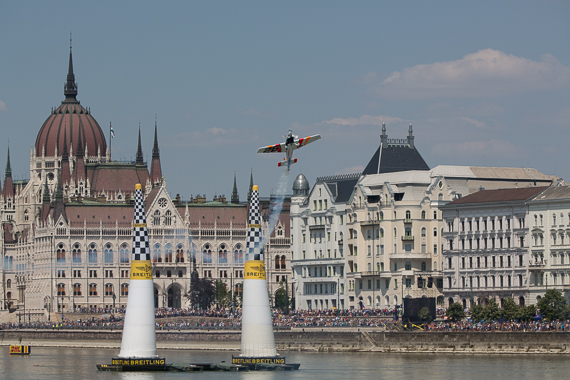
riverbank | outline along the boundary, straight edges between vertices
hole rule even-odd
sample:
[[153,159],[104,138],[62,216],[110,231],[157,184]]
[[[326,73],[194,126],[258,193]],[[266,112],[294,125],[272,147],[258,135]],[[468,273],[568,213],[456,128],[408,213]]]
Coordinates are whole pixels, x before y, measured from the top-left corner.
[[[366,328],[341,330],[337,329],[330,331],[326,329],[296,329],[285,331],[275,331],[276,346],[279,351],[344,352],[414,353],[453,353],[476,354],[570,354],[569,333],[557,332],[386,332],[371,328]],[[0,331],[0,346],[17,344],[20,336],[23,344],[39,347],[115,348],[120,349],[122,331],[46,330],[21,329]],[[240,351],[241,331],[218,331],[157,331],[157,349]]]

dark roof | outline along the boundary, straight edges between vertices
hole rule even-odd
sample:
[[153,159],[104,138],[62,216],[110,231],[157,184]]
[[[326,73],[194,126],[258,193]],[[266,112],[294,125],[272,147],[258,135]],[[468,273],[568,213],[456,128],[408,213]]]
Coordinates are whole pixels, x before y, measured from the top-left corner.
[[526,188],[515,188],[491,190],[483,190],[458,199],[448,203],[445,207],[462,204],[487,203],[505,202],[514,201],[523,201],[534,197],[549,187],[528,187]]
[[414,170],[428,170],[430,169],[418,151],[410,146],[402,145],[381,144],[372,157],[362,174],[364,175],[396,172]]
[[316,183],[324,183],[332,194],[332,200],[335,202],[346,202],[349,200],[354,188],[358,181],[361,175],[360,173],[356,174],[342,175],[326,177],[321,177],[317,178]]

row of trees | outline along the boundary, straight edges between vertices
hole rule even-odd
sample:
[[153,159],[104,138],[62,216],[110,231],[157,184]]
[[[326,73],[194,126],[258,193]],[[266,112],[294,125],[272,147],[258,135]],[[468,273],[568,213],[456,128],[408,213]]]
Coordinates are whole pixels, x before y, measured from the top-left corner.
[[[536,305],[529,305],[521,308],[512,298],[503,299],[502,307],[492,298],[484,308],[480,305],[473,305],[470,310],[470,316],[472,321],[477,322],[481,321],[514,320],[529,321],[534,319],[538,315],[547,320],[565,320],[570,319],[570,309],[565,298],[561,292],[555,289],[549,289]],[[465,313],[463,307],[460,303],[453,303],[448,308],[446,314],[448,318],[457,321],[465,318]]]
[[[203,309],[210,309],[214,303],[216,307],[225,308],[233,306],[238,308],[242,303],[242,292],[234,292],[232,297],[232,293],[225,282],[221,280],[214,281],[208,278],[199,278],[197,272],[191,274],[191,288],[188,296],[193,307]],[[275,295],[274,306],[287,312],[289,311],[289,304],[290,306],[288,291],[286,284],[281,283]],[[270,294],[270,299],[272,298]]]

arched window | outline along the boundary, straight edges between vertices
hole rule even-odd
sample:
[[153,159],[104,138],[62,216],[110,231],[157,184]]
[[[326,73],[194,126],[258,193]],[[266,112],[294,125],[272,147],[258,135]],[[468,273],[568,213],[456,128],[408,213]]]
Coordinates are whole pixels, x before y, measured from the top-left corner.
[[407,222],[411,221],[411,213],[408,209],[405,214],[406,216],[406,220]]
[[56,255],[57,259],[57,263],[64,264],[65,264],[65,249],[63,244],[61,242],[58,246],[57,252]]
[[421,237],[424,238],[426,237],[426,229],[424,226],[421,230]]
[[128,296],[128,284],[124,283],[125,284],[121,284],[121,296]]
[[424,209],[421,213],[421,219],[426,219],[426,212]]
[[279,255],[276,255],[275,258],[275,268],[276,270],[280,269],[280,259]]
[[381,211],[379,215],[379,220],[383,220],[384,218],[383,212]]
[[183,263],[184,261],[184,253],[183,246],[182,244],[178,244],[176,250],[176,262],[179,263]]
[[227,264],[228,262],[227,248],[225,244],[221,244],[219,248],[218,255],[218,259],[220,264]]
[[211,264],[212,262],[212,255],[211,248],[209,244],[204,245],[202,262],[204,264]]
[[74,264],[77,264],[81,263],[82,260],[81,255],[81,248],[79,244],[80,243],[75,243],[73,247],[72,256],[72,260]]
[[384,229],[382,228],[380,228],[379,231],[380,238],[384,238]]
[[161,245],[157,243],[153,246],[152,262],[155,263],[159,262],[158,263],[162,262],[161,249]]
[[92,296],[97,296],[97,284],[89,284],[89,295]]
[[153,225],[158,226],[160,225],[160,211],[158,210],[156,210],[153,215]]
[[114,293],[113,285],[108,283],[108,284],[105,285],[105,296],[112,296]]
[[9,288],[11,288],[11,279],[8,279],[6,283],[6,287]]
[[120,248],[120,262],[124,264],[125,263],[129,263],[129,252],[128,245],[125,243],[123,243]]
[[98,261],[97,253],[97,249],[95,243],[91,243],[89,247],[88,254],[88,259],[90,264],[96,264]]
[[421,269],[422,271],[426,271],[427,269],[427,267],[426,262],[422,262],[421,265]]
[[105,245],[104,254],[104,262],[107,264],[112,264],[114,259],[113,254],[112,244],[108,243]]
[[165,214],[165,225],[168,226],[172,225],[172,212],[169,210],[167,210]]
[[76,284],[73,285],[73,288],[74,296],[80,296],[82,295],[81,288],[81,284],[76,283]]
[[12,297],[11,298],[12,294],[11,292],[7,292],[7,298],[9,301]]
[[57,295],[60,296],[65,296],[65,284],[58,284],[57,291]]
[[286,259],[285,255],[282,255],[281,258],[281,269],[284,270],[286,269]]
[[165,263],[172,263],[173,261],[173,250],[172,245],[173,244],[169,243],[165,245]]
[[241,245],[239,243],[234,249],[234,263],[237,264],[242,264],[243,262],[243,250]]

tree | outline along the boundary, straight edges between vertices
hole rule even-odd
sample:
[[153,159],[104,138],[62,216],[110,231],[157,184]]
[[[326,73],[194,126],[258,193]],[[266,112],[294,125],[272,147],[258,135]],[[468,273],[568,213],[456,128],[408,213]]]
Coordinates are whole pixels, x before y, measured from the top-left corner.
[[464,318],[465,318],[465,313],[463,309],[463,306],[459,303],[452,303],[449,307],[446,312],[447,317],[454,321],[460,320]]
[[534,305],[529,305],[525,307],[523,307],[520,311],[520,313],[519,318],[524,321],[531,321],[533,320],[535,315],[536,315],[536,306]]
[[519,318],[520,316],[520,309],[519,305],[516,304],[512,297],[510,297],[503,300],[502,311],[501,315],[503,319],[508,320],[514,320]]
[[420,311],[419,313],[419,317],[422,321],[427,322],[431,322],[433,318],[428,307],[423,307]]
[[501,309],[500,311],[499,306],[493,297],[492,299],[491,297],[488,304],[483,311],[483,318],[487,321],[495,321],[501,318]]
[[287,289],[283,286],[283,283],[279,284],[281,285],[278,289],[275,294],[275,307],[282,310],[287,314],[288,314],[289,308],[289,301]]
[[231,293],[228,289],[226,283],[219,279],[216,282],[215,291],[215,295],[217,302],[218,300],[217,306],[222,307],[222,308],[229,307],[231,300]]
[[199,278],[197,271],[193,271],[191,275],[191,288],[189,293],[189,297],[193,307],[195,308],[208,309],[211,305],[214,300],[215,294],[215,288],[214,283],[211,279],[205,278]]
[[484,309],[481,305],[477,304],[475,304],[470,308],[471,320],[475,322],[478,322],[484,319],[483,314]]
[[567,302],[561,292],[555,289],[549,289],[537,304],[537,308],[540,310],[540,314],[545,318],[549,320],[554,320],[561,319],[565,318],[568,313],[567,306]]

